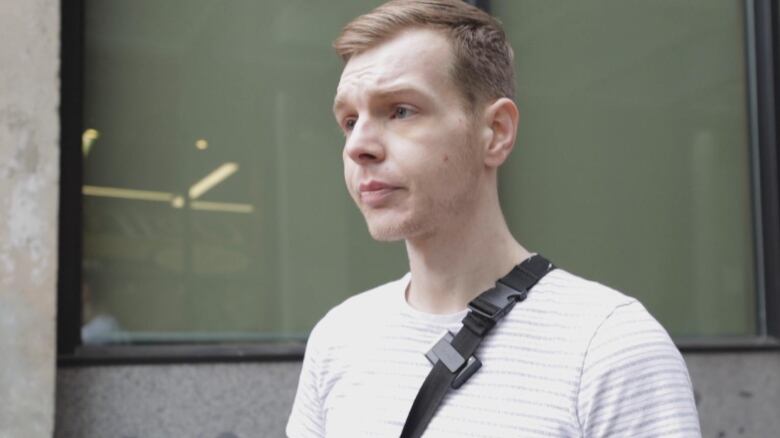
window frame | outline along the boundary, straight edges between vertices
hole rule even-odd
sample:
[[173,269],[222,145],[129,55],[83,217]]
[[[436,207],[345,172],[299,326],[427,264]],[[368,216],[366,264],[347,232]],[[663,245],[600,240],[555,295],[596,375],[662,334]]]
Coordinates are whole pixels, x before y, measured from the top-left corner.
[[301,341],[240,343],[180,343],[113,345],[83,345],[81,337],[82,304],[81,291],[83,246],[82,241],[82,206],[83,164],[81,148],[81,136],[84,129],[82,97],[84,89],[83,81],[85,0],[61,0],[60,83],[60,171],[58,237],[57,310],[57,356],[58,366],[74,366],[140,364],[236,362],[297,361],[303,358],[305,343]]
[[746,0],[746,15],[753,14],[755,46],[755,74],[748,77],[756,82],[756,112],[750,116],[756,119],[756,130],[755,135],[758,146],[760,163],[759,172],[762,236],[758,243],[763,251],[764,281],[764,315],[765,331],[762,335],[776,343],[780,337],[780,268],[780,221],[780,198],[778,164],[778,135],[777,130],[780,114],[777,107],[780,102],[780,31],[778,27],[780,8],[777,3],[770,0]]
[[[82,193],[83,167],[81,150],[84,43],[84,0],[61,0],[60,153],[60,172],[57,298],[57,353],[59,366],[225,362],[301,361],[306,342],[200,343],[171,343],[148,345],[82,345],[81,334]],[[749,91],[748,118],[752,160],[754,218],[756,259],[758,335],[735,338],[722,337],[674,338],[676,345],[684,352],[754,351],[780,349],[780,269],[774,268],[780,266],[780,207],[778,138],[777,125],[780,120],[780,35],[778,31],[780,7],[769,0],[744,0],[747,55],[745,62]],[[490,12],[490,0],[465,0],[471,4]]]

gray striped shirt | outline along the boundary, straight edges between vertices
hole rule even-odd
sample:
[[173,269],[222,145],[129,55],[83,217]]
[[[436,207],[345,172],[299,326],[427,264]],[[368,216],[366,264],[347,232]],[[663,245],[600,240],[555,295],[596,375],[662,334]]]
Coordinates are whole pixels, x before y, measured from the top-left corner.
[[[636,300],[604,286],[556,269],[541,280],[532,290],[527,299],[512,310],[483,342],[476,354],[484,365],[461,389],[450,391],[425,432],[425,437],[700,437],[700,429],[690,381],[683,359],[660,324]],[[398,437],[414,398],[432,366],[423,355],[446,330],[457,331],[467,311],[449,315],[431,315],[414,310],[406,302],[403,294],[411,276],[406,277],[352,297],[330,311],[314,328],[308,342],[295,402],[287,427],[289,437]]]

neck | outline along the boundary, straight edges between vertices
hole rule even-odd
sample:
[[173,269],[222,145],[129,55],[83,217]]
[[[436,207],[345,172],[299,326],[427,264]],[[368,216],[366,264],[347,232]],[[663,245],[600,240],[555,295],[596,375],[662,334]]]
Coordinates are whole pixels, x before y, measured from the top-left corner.
[[470,301],[482,292],[493,286],[496,280],[507,274],[512,268],[530,255],[513,237],[506,224],[496,196],[494,202],[483,202],[484,205],[470,209],[472,215],[459,217],[457,221],[443,225],[435,231],[424,236],[407,239],[406,246],[413,280],[407,291],[407,300],[412,307],[425,312],[441,314],[452,313],[465,309]]

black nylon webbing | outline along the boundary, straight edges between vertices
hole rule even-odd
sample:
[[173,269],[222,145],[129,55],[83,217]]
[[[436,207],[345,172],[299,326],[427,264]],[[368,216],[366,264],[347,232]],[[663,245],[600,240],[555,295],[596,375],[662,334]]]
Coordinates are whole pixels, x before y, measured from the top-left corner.
[[[401,434],[401,438],[419,438],[423,433],[444,397],[452,386],[457,374],[450,371],[442,361],[438,359],[426,378],[414,401]],[[483,339],[505,314],[490,318],[474,310],[470,303],[471,309],[463,320],[463,326],[454,337],[451,342],[452,347],[464,358],[471,358]],[[523,299],[526,292],[530,289],[545,275],[555,267],[548,260],[538,254],[527,259],[498,281],[514,290],[522,293],[519,299]],[[495,287],[480,295],[472,303],[494,291]]]

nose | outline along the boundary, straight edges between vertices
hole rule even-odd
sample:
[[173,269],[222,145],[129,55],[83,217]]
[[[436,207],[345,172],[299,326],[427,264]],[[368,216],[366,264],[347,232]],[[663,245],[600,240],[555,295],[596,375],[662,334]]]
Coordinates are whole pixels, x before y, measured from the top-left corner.
[[364,165],[374,163],[379,163],[385,159],[385,148],[382,139],[381,132],[381,128],[367,118],[360,118],[357,122],[347,139],[345,146],[345,154],[353,161],[358,164]]

